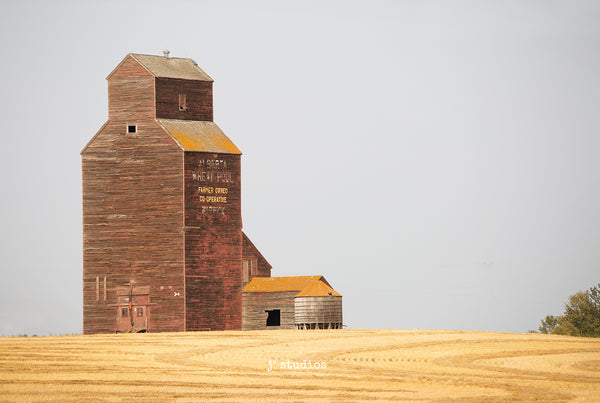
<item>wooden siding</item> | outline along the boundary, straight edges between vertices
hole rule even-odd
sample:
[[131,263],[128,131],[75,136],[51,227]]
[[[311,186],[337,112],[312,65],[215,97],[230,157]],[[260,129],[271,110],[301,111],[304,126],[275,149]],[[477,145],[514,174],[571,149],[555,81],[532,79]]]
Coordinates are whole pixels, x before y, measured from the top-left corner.
[[317,297],[299,297],[295,298],[295,324],[316,323],[342,323],[342,297],[329,296]]
[[[138,129],[136,134],[126,134],[123,120],[109,121],[82,153],[83,207],[83,334],[115,332],[117,323],[116,289],[134,282],[143,286],[150,286],[151,315],[149,319],[149,331],[184,331],[183,268],[183,178],[181,171],[184,155],[156,122],[136,119]],[[106,289],[103,283],[106,276]]]
[[243,286],[256,277],[270,277],[272,267],[266,260],[254,245],[245,234],[242,234],[242,254],[243,268],[247,270],[247,277],[243,283]]
[[[187,80],[168,78],[156,78],[156,117],[166,119],[192,120],[205,121],[213,121],[213,103],[212,82]],[[185,95],[185,110],[180,110],[180,95]]]
[[242,237],[240,170],[240,155],[201,153],[185,153],[185,264],[186,286],[186,330],[241,330]]
[[[117,327],[118,309],[116,289],[132,284],[150,288],[149,298],[150,314],[148,331],[184,331],[183,222],[183,154],[179,148],[154,119],[154,78],[129,55],[111,75],[108,81],[109,107],[109,120],[82,152],[83,236],[83,334],[114,332]],[[127,133],[127,125],[136,125],[136,133]]]
[[148,121],[155,118],[155,78],[145,69],[141,66],[129,55],[120,66],[120,68],[113,73],[108,81],[108,97],[109,121],[115,123],[118,121],[127,124],[135,123],[135,121]]
[[[165,131],[167,119],[184,119],[175,126],[185,131],[191,120],[212,122],[212,83],[170,78],[156,78],[129,54],[108,77],[109,120],[82,151],[83,233],[83,334],[114,332],[128,322],[120,314],[124,299],[117,299],[117,291],[129,288],[148,290],[140,306],[148,331],[223,330],[238,330],[242,328],[242,254],[258,262],[256,275],[270,276],[270,266],[255,248],[243,243],[241,212],[241,171],[239,150],[230,154],[199,151],[187,152]],[[293,328],[293,299],[287,299],[282,314],[282,325]],[[186,111],[179,111],[181,93],[185,93]],[[135,129],[129,134],[128,125]]]
[[[288,291],[286,292],[242,292],[242,315],[243,319],[242,326],[242,330],[263,330],[286,329],[295,329],[294,302],[294,297],[298,291]],[[280,326],[266,326],[267,310],[273,310],[280,309]]]

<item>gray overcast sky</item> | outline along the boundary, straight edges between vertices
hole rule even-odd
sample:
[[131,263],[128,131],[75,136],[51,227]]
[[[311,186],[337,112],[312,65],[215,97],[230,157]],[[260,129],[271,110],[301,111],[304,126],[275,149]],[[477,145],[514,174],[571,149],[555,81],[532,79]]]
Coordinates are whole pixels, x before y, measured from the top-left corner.
[[546,314],[560,314],[568,295],[600,283],[600,112],[600,2],[594,1],[437,1],[176,1],[0,2],[0,85],[2,197],[0,203],[0,335],[81,333],[81,150],[107,119],[107,76],[128,52],[158,54],[169,48],[172,56],[193,58],[214,80],[215,121],[244,153],[242,161],[244,230],[274,267],[273,276],[323,274],[344,297],[344,321],[350,328],[426,328],[525,332],[536,327]]

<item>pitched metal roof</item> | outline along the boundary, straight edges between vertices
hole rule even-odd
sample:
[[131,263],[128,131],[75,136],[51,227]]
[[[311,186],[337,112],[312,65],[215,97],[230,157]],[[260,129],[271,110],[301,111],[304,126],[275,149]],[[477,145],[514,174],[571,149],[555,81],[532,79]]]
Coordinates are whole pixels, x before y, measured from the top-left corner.
[[331,291],[334,296],[342,296],[334,291],[324,277],[320,275],[315,276],[302,276],[280,277],[255,277],[243,288],[243,292],[284,292],[291,291],[300,292],[294,297],[303,296],[328,296]]
[[214,122],[206,121],[183,120],[163,119],[156,119],[159,123],[171,137],[184,151],[209,152],[241,155],[241,151],[235,145]]
[[324,296],[334,296],[341,297],[341,295],[334,290],[328,285],[321,281],[316,281],[304,289],[298,294],[294,297]]
[[212,81],[214,80],[200,68],[195,61],[189,58],[179,58],[150,55],[136,54],[131,54],[131,56],[146,68],[151,73],[156,77],[175,78],[204,81]]
[[316,281],[319,281],[322,276],[293,276],[289,277],[255,277],[244,287],[243,292],[264,292],[287,291],[300,291]]
[[187,58],[180,58],[151,55],[135,54],[129,53],[109,75],[107,79],[115,72],[128,57],[132,57],[150,73],[156,77],[185,79],[189,80],[206,81],[213,82],[214,80],[199,67],[194,60]]

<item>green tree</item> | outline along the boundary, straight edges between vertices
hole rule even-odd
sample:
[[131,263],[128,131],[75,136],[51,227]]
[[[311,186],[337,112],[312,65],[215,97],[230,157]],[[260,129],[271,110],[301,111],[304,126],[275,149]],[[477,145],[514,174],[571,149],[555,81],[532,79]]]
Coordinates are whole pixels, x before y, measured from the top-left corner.
[[555,327],[551,333],[552,334],[558,335],[579,336],[579,333],[577,328],[571,323],[565,320],[564,316],[560,316],[558,317],[559,321],[559,324]]
[[559,321],[559,317],[554,316],[550,315],[547,315],[546,318],[541,321],[541,324],[538,329],[540,333],[549,334],[553,331],[553,329],[557,326]]
[[565,335],[589,337],[600,337],[600,284],[585,291],[578,292],[570,296],[568,301],[565,305],[565,311],[563,315],[556,317],[549,315],[542,321],[539,330],[542,333],[549,333],[561,335]]

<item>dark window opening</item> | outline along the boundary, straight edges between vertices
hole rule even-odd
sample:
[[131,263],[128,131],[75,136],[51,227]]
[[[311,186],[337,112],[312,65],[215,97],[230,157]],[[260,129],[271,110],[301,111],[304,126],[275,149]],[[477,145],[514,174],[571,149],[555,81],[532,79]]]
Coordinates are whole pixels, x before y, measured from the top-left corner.
[[278,309],[276,310],[270,310],[264,311],[268,314],[266,322],[266,326],[280,326],[280,310]]
[[136,133],[137,131],[137,126],[135,125],[128,125],[127,128],[127,132],[130,133]]
[[128,308],[121,308],[121,316],[123,317],[127,317],[128,315]]
[[139,307],[137,309],[137,316],[139,317],[143,316],[143,308]]
[[179,110],[182,111],[188,110],[187,109],[186,94],[179,94]]

